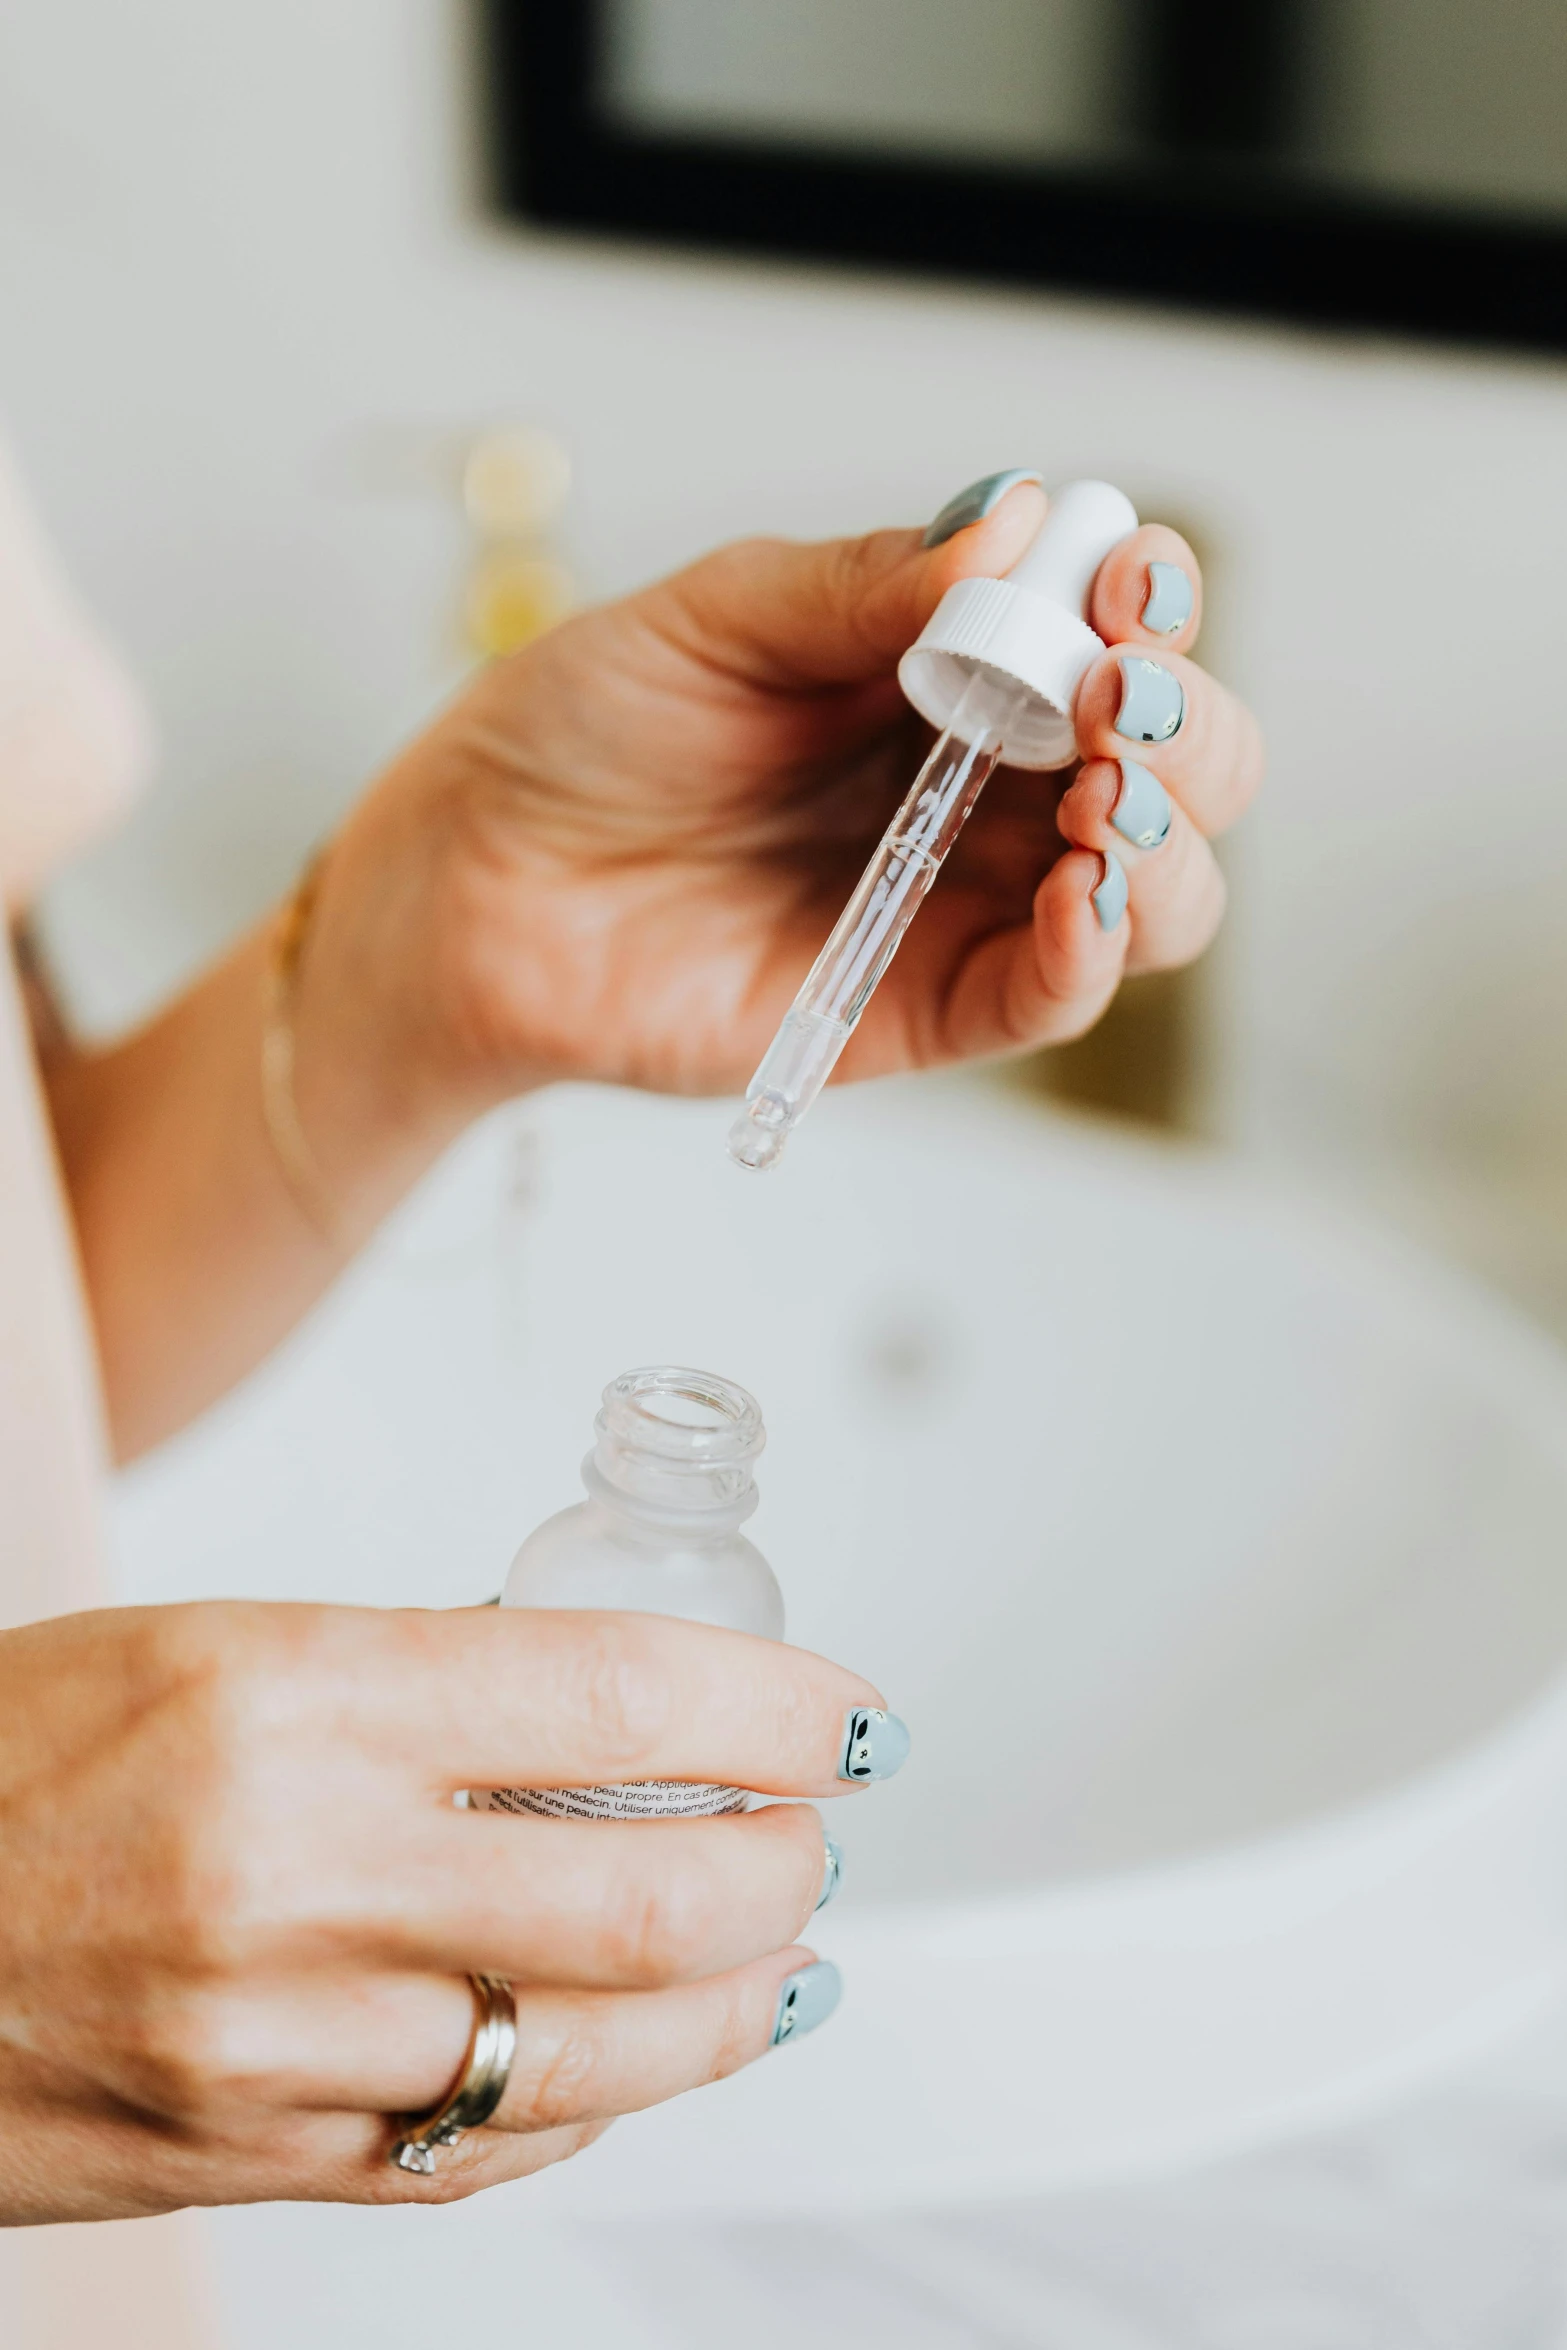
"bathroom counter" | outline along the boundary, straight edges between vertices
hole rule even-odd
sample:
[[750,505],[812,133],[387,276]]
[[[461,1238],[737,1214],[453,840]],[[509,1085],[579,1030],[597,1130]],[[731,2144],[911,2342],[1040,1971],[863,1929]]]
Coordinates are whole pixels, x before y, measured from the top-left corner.
[[560,2350],[797,2350],[846,2341],[861,2350],[1560,2350],[1567,2341],[1567,1994],[1559,2008],[1440,2088],[1399,2102],[1373,2121],[1245,2159],[1091,2192],[845,2223],[550,2222],[530,2216],[526,2184],[400,2227],[394,2215],[273,2209],[215,2215],[233,2350],[267,2350],[277,2341],[418,2350],[449,2325],[452,2276],[464,2277],[465,2329],[481,2340],[560,2344]]
[[1403,2101],[1373,2123],[1268,2153],[1134,2186],[957,2212],[931,2213],[814,2232],[808,2261],[794,2231],[760,2225],[683,2231],[603,2230],[599,2257],[618,2283],[690,2350],[741,2342],[768,2350],[823,2338],[811,2328],[830,2299],[839,2340],[909,2350],[1267,2350],[1560,2350],[1567,2337],[1567,2002],[1553,2016],[1437,2092]]

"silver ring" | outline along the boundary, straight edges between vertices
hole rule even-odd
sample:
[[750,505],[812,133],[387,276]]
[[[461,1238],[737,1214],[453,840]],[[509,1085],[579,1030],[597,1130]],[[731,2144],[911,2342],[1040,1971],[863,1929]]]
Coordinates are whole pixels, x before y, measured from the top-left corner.
[[474,2025],[461,2071],[452,2092],[429,2115],[408,2119],[387,2157],[398,2168],[423,2175],[433,2174],[435,2149],[454,2145],[466,2131],[482,2126],[494,2114],[504,2095],[516,2049],[517,2033],[515,1998],[510,1984],[497,1976],[475,1975],[469,1978],[474,1998]]

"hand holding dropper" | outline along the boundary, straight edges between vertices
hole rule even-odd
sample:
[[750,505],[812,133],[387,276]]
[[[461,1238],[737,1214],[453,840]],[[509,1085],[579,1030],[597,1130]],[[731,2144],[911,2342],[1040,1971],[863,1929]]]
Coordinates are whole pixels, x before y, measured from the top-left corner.
[[898,669],[903,691],[923,717],[942,731],[750,1082],[745,1109],[729,1131],[728,1150],[737,1165],[760,1172],[777,1164],[788,1139],[821,1090],[995,766],[1003,762],[1035,771],[1060,768],[1077,752],[1071,714],[1078,685],[1105,646],[1084,618],[1095,573],[1112,548],[1138,527],[1136,512],[1121,492],[1103,482],[1082,480],[1057,493],[1036,539],[1003,579],[967,578],[952,585]]

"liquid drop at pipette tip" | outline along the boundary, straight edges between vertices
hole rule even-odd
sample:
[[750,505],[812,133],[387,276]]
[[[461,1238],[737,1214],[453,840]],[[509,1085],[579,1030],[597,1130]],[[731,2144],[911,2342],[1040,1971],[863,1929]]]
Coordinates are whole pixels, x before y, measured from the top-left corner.
[[749,1103],[731,1127],[727,1140],[728,1153],[735,1164],[750,1171],[767,1171],[778,1164],[795,1121],[784,1104],[764,1093]]

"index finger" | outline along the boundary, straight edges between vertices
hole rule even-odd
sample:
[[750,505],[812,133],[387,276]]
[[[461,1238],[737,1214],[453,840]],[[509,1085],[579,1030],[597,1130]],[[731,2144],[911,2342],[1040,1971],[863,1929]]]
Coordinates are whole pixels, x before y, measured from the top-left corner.
[[426,1782],[442,1789],[580,1786],[660,1779],[721,1783],[777,1795],[831,1795],[884,1770],[858,1768],[849,1755],[851,1719],[886,1708],[873,1684],[824,1658],[774,1641],[649,1613],[478,1609],[387,1614],[382,1669],[366,1672],[362,1645],[357,1644],[355,1716],[368,1737],[414,1762]]

